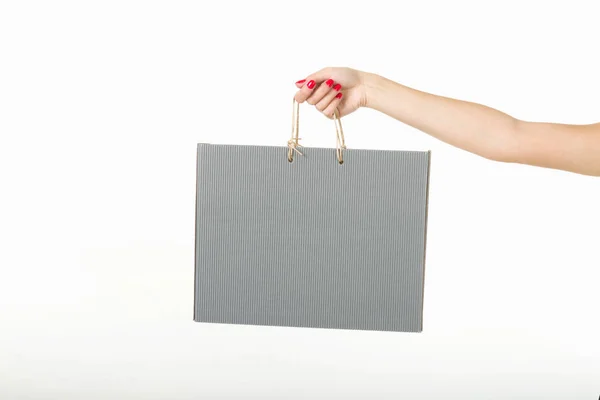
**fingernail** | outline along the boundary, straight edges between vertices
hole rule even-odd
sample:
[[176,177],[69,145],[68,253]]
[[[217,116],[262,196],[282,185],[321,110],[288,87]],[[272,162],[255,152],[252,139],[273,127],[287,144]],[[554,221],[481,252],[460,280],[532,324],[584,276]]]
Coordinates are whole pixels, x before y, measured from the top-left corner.
[[315,82],[314,80],[310,80],[307,84],[307,86],[309,89],[313,89],[315,86]]
[[296,84],[303,84],[305,81],[305,79],[304,79],[297,81]]
[[335,96],[335,98],[340,99],[341,99],[343,95],[341,92],[339,93]]
[[339,91],[341,89],[341,85],[340,84],[336,84],[333,88],[334,89],[337,91]]
[[331,87],[333,84],[335,82],[331,79],[329,79],[325,82],[327,86]]

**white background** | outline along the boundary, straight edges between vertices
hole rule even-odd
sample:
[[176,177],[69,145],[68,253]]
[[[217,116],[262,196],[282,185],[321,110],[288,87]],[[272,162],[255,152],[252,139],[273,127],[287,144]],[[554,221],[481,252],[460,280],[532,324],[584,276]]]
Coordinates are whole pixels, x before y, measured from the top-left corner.
[[[225,2],[126,1],[50,2],[4,1],[0,6],[0,399],[196,399],[200,398],[423,399],[597,399],[600,394],[600,181],[596,178],[537,168],[491,162],[449,146],[377,112],[363,109],[344,119],[347,144],[352,148],[432,150],[424,334],[410,334],[197,324],[192,322],[195,171],[196,142],[284,145],[290,134],[293,82],[324,66],[348,66],[377,73],[418,89],[487,104],[522,119],[571,123],[600,122],[600,26],[597,1],[402,1],[369,1],[359,2]],[[317,146],[335,146],[333,123],[307,105],[302,105],[303,144]]]

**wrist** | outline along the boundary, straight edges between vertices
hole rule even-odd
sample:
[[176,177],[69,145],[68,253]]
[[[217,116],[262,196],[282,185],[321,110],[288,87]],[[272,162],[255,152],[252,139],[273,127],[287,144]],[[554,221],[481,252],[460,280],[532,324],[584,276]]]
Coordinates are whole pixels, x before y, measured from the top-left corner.
[[364,107],[373,109],[377,109],[378,99],[379,99],[384,79],[382,76],[372,73],[365,72],[363,75],[362,80],[364,91]]

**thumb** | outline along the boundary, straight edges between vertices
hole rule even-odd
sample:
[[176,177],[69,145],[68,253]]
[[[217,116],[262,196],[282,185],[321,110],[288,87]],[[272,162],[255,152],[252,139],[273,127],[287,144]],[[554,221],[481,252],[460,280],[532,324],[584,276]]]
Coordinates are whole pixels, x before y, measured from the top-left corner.
[[296,87],[300,88],[305,85],[305,84],[311,80],[314,80],[317,84],[326,80],[327,79],[331,78],[331,76],[330,76],[332,72],[330,67],[327,67],[320,70],[309,75],[305,78],[296,82]]
[[355,109],[349,102],[343,101],[339,104],[337,108],[339,117],[341,118],[346,116],[354,111],[355,111]]
[[[343,99],[337,106],[336,108],[338,113],[338,117],[341,118],[346,116],[356,111],[356,107],[350,102],[346,101]],[[324,115],[328,118],[332,120],[334,119],[333,112],[324,113]]]

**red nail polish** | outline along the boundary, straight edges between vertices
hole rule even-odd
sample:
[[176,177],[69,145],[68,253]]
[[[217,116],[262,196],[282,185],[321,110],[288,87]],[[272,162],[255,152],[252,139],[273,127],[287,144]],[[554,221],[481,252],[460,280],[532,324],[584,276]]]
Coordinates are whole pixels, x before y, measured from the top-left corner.
[[332,79],[329,79],[325,82],[327,86],[332,87],[332,86],[334,82]]
[[337,91],[339,91],[341,89],[341,85],[340,84],[336,84],[333,88],[334,89]]
[[335,96],[337,99],[341,99],[343,95],[341,92],[339,93]]
[[307,86],[309,89],[313,89],[315,86],[315,82],[314,80],[310,80],[307,84]]
[[305,81],[305,79],[304,79],[297,81],[296,84],[303,84]]

